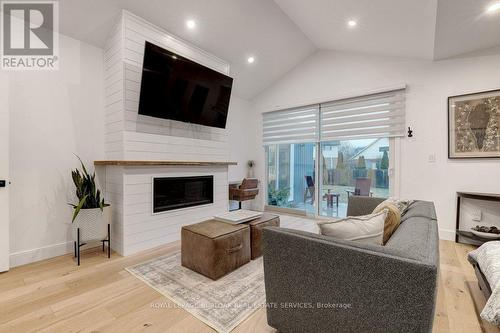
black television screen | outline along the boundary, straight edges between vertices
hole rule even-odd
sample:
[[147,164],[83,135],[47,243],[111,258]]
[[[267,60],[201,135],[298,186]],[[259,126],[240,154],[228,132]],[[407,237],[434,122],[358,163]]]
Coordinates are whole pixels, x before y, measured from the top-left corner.
[[144,57],[139,106],[139,114],[158,118],[169,119],[215,127],[225,128],[232,86],[232,78],[146,41]]

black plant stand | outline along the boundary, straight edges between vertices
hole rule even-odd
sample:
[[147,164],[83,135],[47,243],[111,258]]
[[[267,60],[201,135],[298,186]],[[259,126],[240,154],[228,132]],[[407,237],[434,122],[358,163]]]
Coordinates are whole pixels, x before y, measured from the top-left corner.
[[[80,266],[80,248],[85,245],[87,244],[85,243],[80,243],[80,228],[77,228],[77,241],[74,242],[74,255],[77,259],[77,265]],[[102,241],[101,239],[103,252],[105,251],[105,243],[107,243],[108,257],[109,259],[110,257],[110,224],[108,224],[107,227],[107,239],[103,240]]]

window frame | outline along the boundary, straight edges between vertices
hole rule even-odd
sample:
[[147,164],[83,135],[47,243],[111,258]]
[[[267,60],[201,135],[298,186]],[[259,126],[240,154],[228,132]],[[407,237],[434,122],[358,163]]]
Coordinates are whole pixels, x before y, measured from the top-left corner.
[[[406,103],[406,91],[407,87],[406,83],[399,83],[394,85],[352,94],[340,95],[334,96],[330,98],[310,101],[304,104],[283,106],[279,109],[270,112],[284,111],[288,109],[294,109],[309,108],[318,105],[317,130],[318,139],[314,141],[295,141],[289,139],[283,142],[264,144],[265,152],[265,177],[264,175],[265,185],[263,190],[264,194],[264,209],[301,215],[308,215],[306,209],[301,210],[290,208],[279,208],[275,206],[268,205],[268,178],[269,174],[268,163],[268,149],[270,144],[291,143],[314,143],[316,148],[315,161],[315,184],[319,184],[319,177],[322,167],[320,162],[321,154],[321,131],[322,118],[321,105],[343,100],[359,98],[372,95],[376,95],[403,90],[404,98]],[[387,136],[389,139],[389,195],[399,197],[401,184],[401,139],[405,137],[404,133],[393,136]],[[314,218],[325,217],[320,215],[319,195],[320,186],[316,186],[315,191],[314,213]],[[406,105],[403,105],[403,111],[406,118]],[[340,137],[339,140],[344,140]]]
[[[314,214],[308,214],[307,210],[269,205],[268,200],[269,168],[269,149],[270,145],[265,145],[265,170],[264,199],[264,206],[265,210],[285,213],[289,213],[302,216],[308,216],[320,219],[329,217],[321,215],[320,211],[321,207],[319,199],[320,199],[320,186],[315,186]],[[400,159],[401,137],[389,137],[389,196],[394,197],[399,197],[400,189],[400,177],[401,173],[400,168]],[[319,177],[322,173],[322,166],[320,162],[321,156],[321,142],[317,141],[315,144],[316,150],[314,167],[315,169],[315,184],[319,184]]]

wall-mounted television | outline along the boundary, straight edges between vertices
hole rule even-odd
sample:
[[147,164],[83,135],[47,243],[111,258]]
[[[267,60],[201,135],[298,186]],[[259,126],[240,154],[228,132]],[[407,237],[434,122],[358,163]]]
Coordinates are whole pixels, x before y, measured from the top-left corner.
[[233,80],[232,78],[146,41],[144,57],[139,106],[139,114],[159,118],[168,119],[214,127],[225,128],[229,105]]

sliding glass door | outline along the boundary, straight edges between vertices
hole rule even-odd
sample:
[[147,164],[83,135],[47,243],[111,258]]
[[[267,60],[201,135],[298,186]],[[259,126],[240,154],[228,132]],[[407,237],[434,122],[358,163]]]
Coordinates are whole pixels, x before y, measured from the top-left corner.
[[344,140],[321,142],[321,154],[319,166],[320,170],[319,205],[319,215],[326,216],[346,216],[348,197],[354,195],[372,196],[385,198],[389,196],[389,164],[390,142],[389,138],[377,138],[375,139]]
[[[316,215],[338,217],[346,216],[348,197],[352,195],[371,196],[385,198],[390,197],[390,142],[390,138],[378,138],[374,139],[342,140],[317,143],[291,144],[282,144],[270,145],[266,147],[267,163],[267,205],[271,207],[293,211],[309,215]],[[316,183],[316,166],[318,166],[318,177],[319,187]],[[316,165],[317,147],[319,147],[319,161]]]
[[316,144],[312,143],[301,143],[297,144],[281,144],[269,145],[266,150],[267,158],[267,205],[273,207],[294,210],[309,214],[315,214],[315,199],[316,195],[315,178],[315,166]]
[[394,149],[395,139],[405,136],[405,88],[395,90],[272,112],[263,113],[263,143],[266,147],[267,161],[267,205],[284,209],[291,209],[315,216],[345,216],[349,196],[371,196],[385,198],[389,196],[395,167]]

